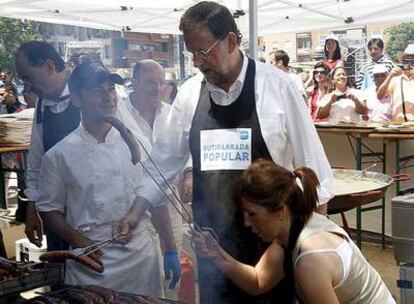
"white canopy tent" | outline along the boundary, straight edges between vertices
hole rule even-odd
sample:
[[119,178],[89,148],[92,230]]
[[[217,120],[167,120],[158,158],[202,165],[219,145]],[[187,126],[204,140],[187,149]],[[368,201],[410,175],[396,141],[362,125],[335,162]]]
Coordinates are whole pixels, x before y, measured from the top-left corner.
[[[414,20],[414,0],[249,0],[223,0],[218,2],[223,3],[239,16],[238,21],[240,29],[245,36],[249,34],[249,4],[257,9],[257,35],[263,35],[286,32],[298,32],[319,29],[332,29],[356,27],[372,23]],[[64,24],[104,29],[118,30],[127,29],[132,31],[175,34],[179,32],[178,27],[179,19],[185,9],[199,1],[194,0],[54,0],[0,0],[0,16],[33,20],[51,23]]]

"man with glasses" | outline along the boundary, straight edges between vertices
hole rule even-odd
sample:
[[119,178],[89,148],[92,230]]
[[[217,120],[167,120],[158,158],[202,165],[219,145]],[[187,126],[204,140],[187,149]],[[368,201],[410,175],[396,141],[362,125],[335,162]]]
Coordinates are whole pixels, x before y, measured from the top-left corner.
[[[240,49],[241,36],[231,12],[220,3],[203,1],[189,8],[182,16],[180,26],[188,52],[192,53],[194,65],[202,72],[186,81],[180,88],[164,127],[163,134],[154,144],[152,154],[163,173],[170,179],[183,169],[191,154],[193,161],[193,216],[198,225],[214,229],[222,247],[234,257],[253,266],[266,247],[256,236],[243,226],[243,216],[232,199],[233,188],[240,175],[255,159],[262,158],[272,159],[279,164],[290,168],[307,165],[317,172],[321,183],[320,194],[320,203],[325,205],[331,197],[330,187],[332,178],[331,170],[320,141],[303,101],[294,84],[287,75],[268,64],[256,62],[248,58]],[[286,277],[291,279],[289,283],[285,280],[269,293],[259,296],[248,295],[233,285],[212,262],[197,257],[199,281],[200,303],[271,303],[291,303],[293,292],[290,267],[286,268]],[[140,191],[141,198],[152,201],[161,199],[162,194],[148,177]]]
[[397,121],[414,121],[414,44],[409,44],[403,53],[398,54],[398,60],[400,64],[391,71],[388,76],[378,90],[378,98],[384,98],[388,96],[391,97],[391,119]]

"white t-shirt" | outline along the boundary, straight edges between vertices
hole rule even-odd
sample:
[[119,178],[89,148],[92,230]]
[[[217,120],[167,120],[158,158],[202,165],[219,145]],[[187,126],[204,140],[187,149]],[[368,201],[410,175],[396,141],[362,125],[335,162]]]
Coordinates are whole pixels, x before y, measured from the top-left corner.
[[[351,121],[359,121],[363,119],[360,114],[356,112],[355,103],[354,101],[348,98],[343,98],[333,103],[331,107],[330,114],[328,117],[328,122]],[[326,106],[330,101],[333,94],[339,94],[336,92],[331,92],[323,97],[319,102],[319,106]],[[361,101],[366,100],[362,91],[355,89],[351,88],[347,92],[354,95]]]
[[387,121],[391,119],[391,97],[386,97],[378,100],[376,89],[376,85],[371,86],[364,91],[366,97],[366,101],[369,112],[368,111],[369,120],[374,121]]

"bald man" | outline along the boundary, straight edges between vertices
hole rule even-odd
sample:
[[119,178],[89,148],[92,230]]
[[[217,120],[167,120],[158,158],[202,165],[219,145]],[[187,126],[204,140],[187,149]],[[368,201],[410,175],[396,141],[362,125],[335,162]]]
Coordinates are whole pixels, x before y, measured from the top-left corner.
[[[133,70],[133,76],[131,80],[133,89],[129,96],[129,101],[119,105],[121,114],[125,113],[129,114],[123,118],[123,121],[133,119],[132,123],[128,121],[128,125],[134,124],[141,131],[150,146],[146,148],[150,151],[153,144],[164,132],[162,131],[170,111],[171,105],[162,101],[165,82],[165,72],[163,67],[157,62],[150,59],[138,61]],[[175,239],[179,249],[182,239],[182,222],[181,218],[171,203],[167,201]],[[187,202],[191,199],[192,185],[192,171],[187,169],[185,174],[185,178],[181,178],[180,187],[181,202]],[[172,298],[176,297],[175,293],[167,292],[167,297]],[[173,184],[178,185],[178,176]],[[158,223],[154,222],[154,226],[157,228]],[[191,167],[190,163],[187,167]]]

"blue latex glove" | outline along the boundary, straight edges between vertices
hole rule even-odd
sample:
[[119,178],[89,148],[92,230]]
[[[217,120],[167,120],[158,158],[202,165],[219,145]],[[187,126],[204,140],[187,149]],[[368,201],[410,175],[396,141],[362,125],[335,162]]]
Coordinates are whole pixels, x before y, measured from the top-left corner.
[[170,276],[172,271],[172,279],[169,285],[169,289],[174,289],[176,285],[179,280],[181,273],[181,267],[177,251],[165,251],[164,256],[164,266],[165,278],[166,280],[170,280]]

